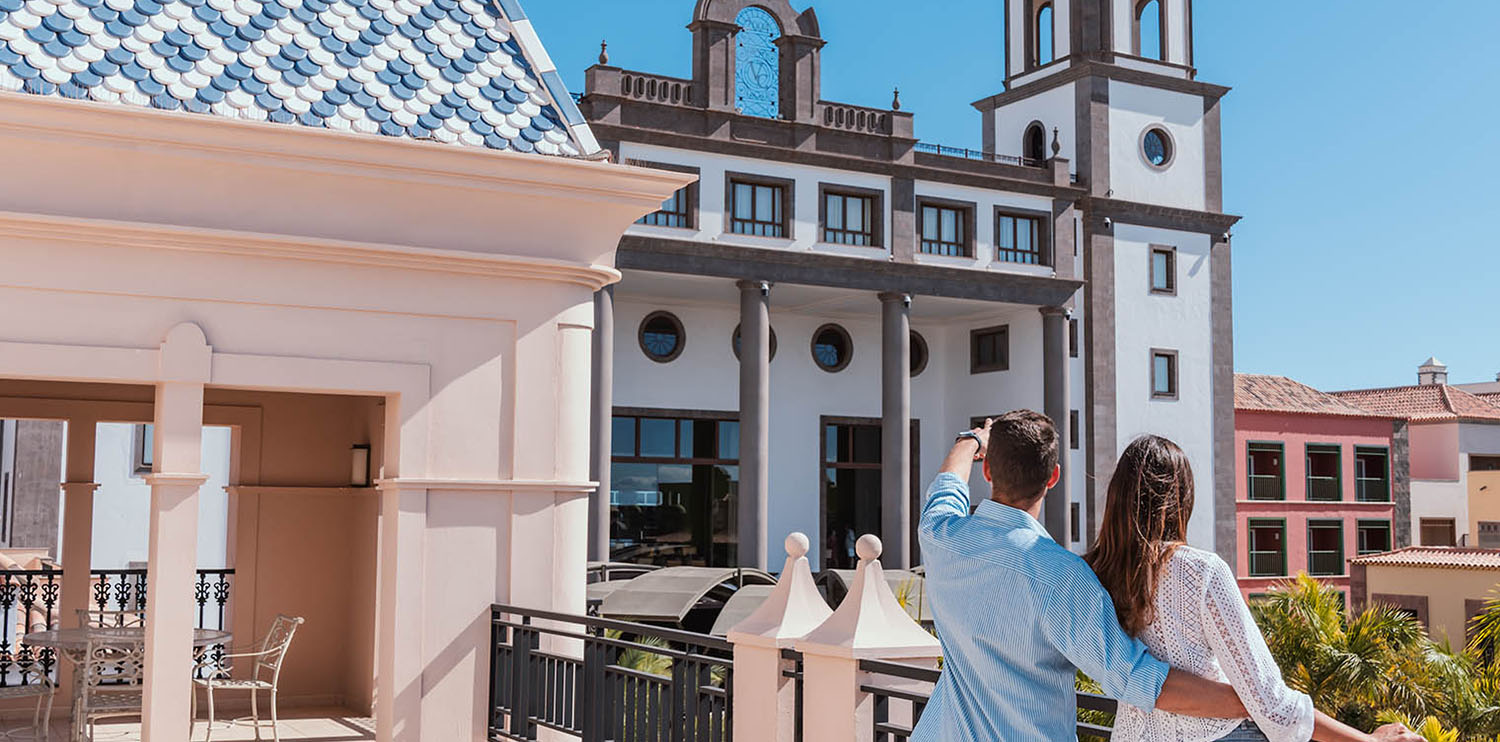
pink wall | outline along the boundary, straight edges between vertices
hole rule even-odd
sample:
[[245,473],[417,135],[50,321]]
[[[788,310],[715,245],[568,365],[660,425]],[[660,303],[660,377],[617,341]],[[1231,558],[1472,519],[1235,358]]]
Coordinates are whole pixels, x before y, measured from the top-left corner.
[[1410,469],[1412,479],[1456,481],[1460,478],[1459,426],[1457,422],[1414,424],[1409,426],[1411,449]]
[[[1285,578],[1248,578],[1249,518],[1285,519],[1286,525],[1287,572],[1289,576],[1308,569],[1308,520],[1343,520],[1344,559],[1357,555],[1357,525],[1360,520],[1391,520],[1394,541],[1394,503],[1361,503],[1355,500],[1354,446],[1392,446],[1393,421],[1383,418],[1356,418],[1280,413],[1236,411],[1236,475],[1235,482],[1237,537],[1236,572],[1245,593],[1261,592]],[[1286,499],[1282,501],[1249,500],[1247,451],[1249,442],[1282,443]],[[1310,444],[1340,445],[1341,502],[1308,501],[1306,497],[1306,446]],[[1347,563],[1342,576],[1320,578],[1324,581],[1347,588]]]

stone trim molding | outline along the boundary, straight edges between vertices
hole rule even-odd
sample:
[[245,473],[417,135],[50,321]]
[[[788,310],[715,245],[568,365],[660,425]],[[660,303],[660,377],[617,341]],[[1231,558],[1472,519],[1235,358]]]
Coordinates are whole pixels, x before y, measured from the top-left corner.
[[996,109],[1034,96],[1065,84],[1092,77],[1201,96],[1211,99],[1221,98],[1231,92],[1229,87],[1114,65],[1099,59],[1078,59],[1064,69],[1013,89],[974,101],[971,105],[981,111]]

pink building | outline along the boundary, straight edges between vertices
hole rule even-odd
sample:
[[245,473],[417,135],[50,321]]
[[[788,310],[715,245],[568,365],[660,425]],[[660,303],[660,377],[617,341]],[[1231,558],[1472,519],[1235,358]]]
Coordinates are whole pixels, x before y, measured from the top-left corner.
[[1239,374],[1235,376],[1236,524],[1240,553],[1237,560],[1237,574],[1246,597],[1262,593],[1279,582],[1304,571],[1347,592],[1349,584],[1348,560],[1358,555],[1384,552],[1410,544],[1410,495],[1406,422],[1370,412],[1285,377]]

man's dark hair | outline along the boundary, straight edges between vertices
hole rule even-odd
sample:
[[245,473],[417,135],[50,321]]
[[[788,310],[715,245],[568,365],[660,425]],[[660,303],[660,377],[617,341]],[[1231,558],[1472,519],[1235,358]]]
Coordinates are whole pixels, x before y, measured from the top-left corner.
[[986,466],[992,482],[992,496],[1005,504],[1024,507],[1028,507],[1044,495],[1059,458],[1058,433],[1051,419],[1044,415],[1030,410],[1015,410],[995,419],[992,425],[986,455]]

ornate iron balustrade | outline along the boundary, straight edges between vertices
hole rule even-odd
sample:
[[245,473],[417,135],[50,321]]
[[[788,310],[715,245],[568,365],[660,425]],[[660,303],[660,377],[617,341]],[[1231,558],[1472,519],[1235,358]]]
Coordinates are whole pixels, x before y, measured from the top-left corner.
[[[0,658],[0,687],[20,685],[30,682],[25,671],[36,667],[49,674],[56,669],[57,659],[52,649],[32,648],[22,641],[24,634],[62,627],[60,597],[63,570],[42,568],[33,570],[0,570]],[[145,611],[146,605],[147,569],[129,570],[93,570],[89,609],[101,611]],[[194,593],[197,606],[197,628],[225,629],[227,605],[231,594],[233,569],[198,569]],[[224,647],[209,647],[209,657],[223,656]]]
[[535,740],[542,728],[580,737],[585,742],[729,742],[731,733],[732,649],[727,641],[709,636],[620,621],[498,605],[492,606],[492,639],[489,740]]
[[918,142],[915,146],[916,151],[934,155],[1036,168],[1046,168],[1046,162],[1030,158],[992,153],[925,142]]
[[[870,694],[875,700],[873,737],[878,742],[904,742],[908,740],[927,703],[932,685],[936,683],[941,674],[941,670],[892,662],[873,660],[861,660],[859,669],[871,675],[871,682],[861,685],[861,691]],[[1082,713],[1077,726],[1078,740],[1099,740],[1106,742],[1111,738],[1111,727],[1094,721],[1105,721],[1098,716],[1115,714],[1118,702],[1102,696],[1079,692],[1077,696],[1077,705]]]

